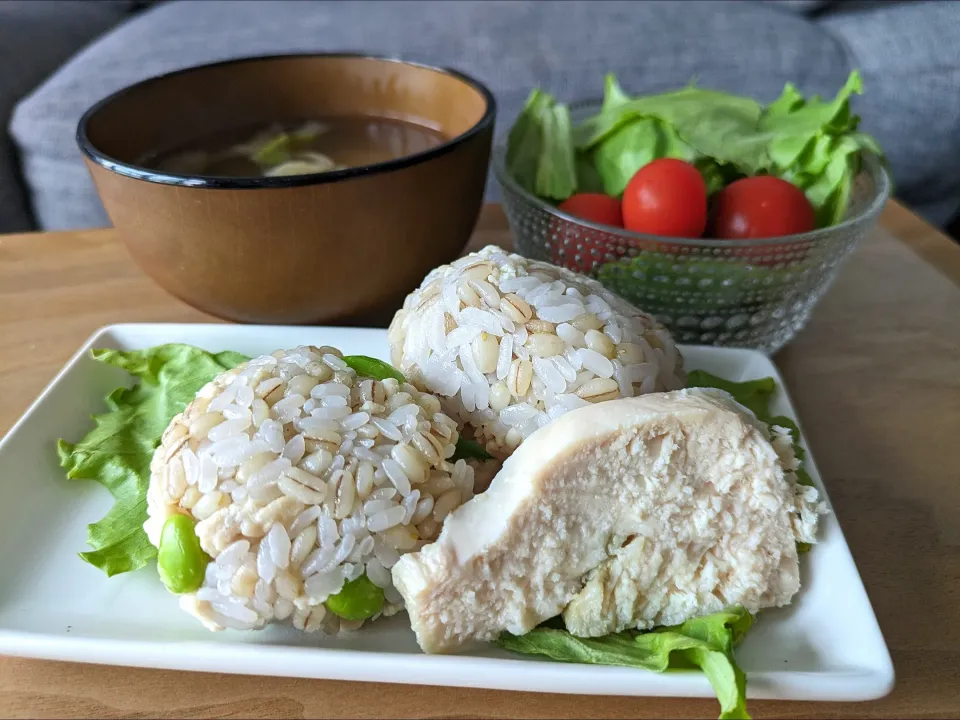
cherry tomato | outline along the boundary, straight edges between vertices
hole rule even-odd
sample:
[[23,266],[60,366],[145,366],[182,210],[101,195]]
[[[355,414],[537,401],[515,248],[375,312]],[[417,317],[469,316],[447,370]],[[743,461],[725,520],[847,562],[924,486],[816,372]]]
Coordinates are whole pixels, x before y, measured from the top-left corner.
[[622,200],[624,227],[635,232],[672,237],[695,238],[703,234],[707,219],[707,194],[706,185],[700,173],[692,164],[674,158],[662,158],[645,165],[628,181]]
[[811,231],[816,227],[815,211],[803,191],[787,181],[773,176],[754,176],[735,181],[714,196],[710,217],[709,236],[720,239],[760,239],[777,237]]
[[[615,249],[622,244],[614,234],[608,235],[559,218],[554,218],[550,224],[551,260],[554,264],[585,274],[591,273],[596,265],[607,261],[620,254]],[[571,215],[596,223],[619,228],[623,228],[620,200],[598,193],[580,193],[572,196],[559,205],[559,209]]]
[[596,223],[618,227],[623,227],[623,220],[620,201],[616,198],[599,193],[579,193],[571,196],[559,205],[560,210],[571,215]]

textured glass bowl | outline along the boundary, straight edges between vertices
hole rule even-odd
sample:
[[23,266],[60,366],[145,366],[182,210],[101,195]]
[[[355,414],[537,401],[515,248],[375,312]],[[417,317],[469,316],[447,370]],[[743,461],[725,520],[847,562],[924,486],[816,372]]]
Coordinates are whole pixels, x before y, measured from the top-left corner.
[[[569,216],[524,190],[507,174],[505,166],[506,136],[495,145],[493,160],[494,171],[502,190],[504,208],[520,254],[534,259],[548,261],[597,278],[603,285],[661,321],[681,343],[752,348],[771,354],[783,347],[805,325],[813,308],[835,278],[841,262],[874,225],[890,193],[890,180],[877,159],[868,156],[855,182],[847,215],[841,223],[808,233],[763,240],[739,241],[667,238],[614,229]],[[580,106],[573,114],[575,120],[596,111],[596,106]]]

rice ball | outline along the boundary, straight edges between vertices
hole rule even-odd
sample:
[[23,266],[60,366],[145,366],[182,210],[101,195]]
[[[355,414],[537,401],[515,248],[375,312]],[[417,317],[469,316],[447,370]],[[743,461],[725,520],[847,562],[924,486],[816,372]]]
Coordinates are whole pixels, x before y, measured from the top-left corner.
[[669,332],[648,315],[605,289],[596,281],[560,267],[510,254],[493,245],[429,272],[419,288],[409,295],[388,330],[393,362],[413,384],[440,395],[446,412],[464,423],[489,453],[502,460],[535,430],[571,409],[607,400],[684,387],[683,360]]
[[458,436],[457,423],[442,412],[438,398],[391,378],[382,381],[356,375],[335,348],[302,347],[261,356],[217,377],[170,423],[152,460],[145,529],[151,543],[160,548],[167,518],[178,513],[191,516],[201,549],[210,557],[199,589],[180,595],[180,605],[211,629],[257,629],[272,621],[289,621],[298,629],[332,634],[357,628],[364,622],[331,606],[347,583],[358,580],[376,595],[378,609],[369,616],[392,615],[402,607],[402,599],[392,584],[390,570],[402,553],[416,550],[436,537],[447,513],[473,497],[473,469],[462,460],[451,462]]

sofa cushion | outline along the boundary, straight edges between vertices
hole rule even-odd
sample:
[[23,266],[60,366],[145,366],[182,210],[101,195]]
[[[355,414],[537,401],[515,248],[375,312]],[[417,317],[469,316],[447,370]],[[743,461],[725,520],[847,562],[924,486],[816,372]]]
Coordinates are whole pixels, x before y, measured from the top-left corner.
[[682,86],[696,77],[703,86],[753,95],[765,101],[775,98],[788,79],[810,93],[834,93],[849,71],[845,50],[829,35],[799,15],[784,12],[766,3],[742,2],[627,3],[609,2],[302,2],[298,1],[232,2],[184,0],[160,4],[112,31],[76,56],[19,106],[11,126],[21,149],[37,215],[46,229],[100,225],[107,221],[74,143],[75,125],[86,108],[109,93],[150,76],[193,65],[242,56],[311,51],[365,51],[462,69],[488,84],[498,98],[500,131],[510,124],[532,88],[539,85],[566,99],[600,96],[604,73],[614,71],[630,92],[655,92]]
[[827,9],[838,4],[840,0],[764,0],[782,10],[793,12],[808,14]]
[[[64,0],[37,2],[33,0],[12,0],[0,3],[0,126],[6,129],[8,117],[18,101],[35,87],[81,46],[122,19],[133,7],[132,0],[86,3]],[[0,136],[0,233],[30,230],[31,223],[27,200],[23,191],[13,145],[5,131]]]
[[819,24],[844,44],[850,65],[862,69],[865,95],[858,99],[857,109],[863,118],[862,129],[876,136],[889,154],[899,197],[921,211],[927,220],[945,226],[960,210],[960,91],[960,4],[954,0],[940,0],[876,6],[859,12],[848,11],[825,15]]

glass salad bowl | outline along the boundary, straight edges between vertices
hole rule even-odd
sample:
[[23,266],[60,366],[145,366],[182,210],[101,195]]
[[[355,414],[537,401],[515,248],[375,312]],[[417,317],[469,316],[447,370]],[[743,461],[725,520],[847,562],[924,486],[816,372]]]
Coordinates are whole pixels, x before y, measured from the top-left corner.
[[[837,275],[840,264],[875,223],[890,193],[890,180],[880,161],[868,153],[854,182],[846,215],[840,223],[806,233],[752,241],[656,237],[592,223],[561,211],[522,188],[506,171],[506,134],[494,147],[493,168],[502,190],[503,203],[519,254],[563,266],[598,279],[604,286],[655,317],[670,330],[679,343],[751,348],[770,354],[785,346],[806,323],[813,308]],[[574,122],[595,113],[600,105],[580,104],[572,112]]]

